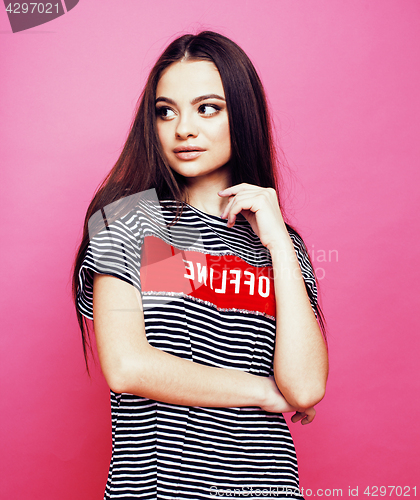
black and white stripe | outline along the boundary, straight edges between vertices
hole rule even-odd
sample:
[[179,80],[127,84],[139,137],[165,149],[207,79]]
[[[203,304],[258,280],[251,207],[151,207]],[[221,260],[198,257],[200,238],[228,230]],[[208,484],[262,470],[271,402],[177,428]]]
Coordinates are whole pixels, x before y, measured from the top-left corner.
[[[171,405],[128,394],[117,394],[111,391],[113,453],[105,495],[105,499],[186,499],[199,500],[217,497],[221,490],[230,489],[232,493],[223,495],[250,499],[299,498],[297,462],[293,442],[283,415],[270,413],[258,408],[208,408]],[[139,275],[141,246],[146,236],[157,236],[178,248],[198,251],[214,255],[237,255],[253,266],[271,266],[270,254],[262,245],[246,220],[239,217],[234,229],[227,228],[225,221],[187,206],[176,224],[169,227],[174,217],[170,202],[162,202],[161,206],[141,200],[136,208],[107,227],[92,239],[80,273],[79,309],[87,318],[92,318],[93,272],[109,274],[129,282],[141,291]],[[275,341],[275,320],[266,316],[243,312],[218,309],[185,296],[164,296],[148,293],[142,295],[147,339],[151,345],[174,355],[206,365],[242,370],[261,376],[271,376]],[[304,278],[316,298],[316,283],[301,240],[295,235],[291,235]]]

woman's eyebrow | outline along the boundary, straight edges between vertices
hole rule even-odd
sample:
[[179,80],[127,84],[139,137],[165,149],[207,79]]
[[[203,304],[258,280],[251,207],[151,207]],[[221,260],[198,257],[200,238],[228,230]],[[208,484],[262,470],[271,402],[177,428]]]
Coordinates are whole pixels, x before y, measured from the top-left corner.
[[220,100],[225,101],[225,98],[216,94],[208,94],[194,98],[191,102],[193,105],[204,100],[211,99],[216,99]]
[[[194,105],[202,101],[209,99],[216,99],[220,100],[225,101],[225,98],[219,95],[215,94],[207,94],[194,98],[191,102],[191,104]],[[177,105],[175,101],[167,97],[162,96],[157,98],[156,99],[155,103],[162,102],[166,102],[173,105]]]
[[176,105],[176,102],[173,100],[169,98],[165,97],[157,97],[155,103],[162,102],[166,102],[173,105]]

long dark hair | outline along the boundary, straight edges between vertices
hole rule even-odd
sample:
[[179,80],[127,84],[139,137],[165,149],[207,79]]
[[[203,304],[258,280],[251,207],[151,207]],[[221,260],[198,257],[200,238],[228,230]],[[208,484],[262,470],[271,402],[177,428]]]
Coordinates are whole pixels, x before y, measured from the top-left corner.
[[[260,186],[274,188],[280,194],[280,177],[277,172],[276,152],[273,143],[270,119],[264,90],[255,68],[243,50],[227,37],[211,31],[205,31],[196,35],[186,34],[173,41],[162,54],[152,69],[138,103],[138,108],[127,139],[122,151],[114,167],[101,184],[89,206],[85,218],[82,240],[74,262],[72,288],[79,325],[82,333],[83,347],[87,369],[88,367],[88,353],[92,352],[87,319],[78,311],[77,304],[79,273],[89,242],[88,221],[93,214],[115,201],[151,188],[155,189],[159,199],[171,199],[181,203],[185,200],[183,177],[171,170],[163,154],[157,134],[155,104],[157,84],[163,71],[172,64],[181,60],[204,60],[213,62],[218,69],[224,89],[229,120],[231,147],[230,170],[232,185],[244,182]],[[318,318],[325,334],[322,310],[317,304]],[[313,299],[313,291],[307,286],[308,296]],[[295,230],[288,226],[291,231],[297,234]],[[278,195],[281,209],[281,199]]]

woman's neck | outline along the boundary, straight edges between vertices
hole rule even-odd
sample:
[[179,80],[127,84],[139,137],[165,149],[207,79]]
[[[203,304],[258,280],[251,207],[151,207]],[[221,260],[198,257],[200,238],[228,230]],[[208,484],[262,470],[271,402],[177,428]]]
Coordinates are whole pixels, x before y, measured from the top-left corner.
[[218,192],[225,189],[230,186],[230,178],[229,171],[221,172],[219,168],[218,175],[212,176],[204,176],[201,178],[189,178],[186,186],[187,198],[188,204],[210,215],[220,216],[222,213],[229,200],[218,196]]

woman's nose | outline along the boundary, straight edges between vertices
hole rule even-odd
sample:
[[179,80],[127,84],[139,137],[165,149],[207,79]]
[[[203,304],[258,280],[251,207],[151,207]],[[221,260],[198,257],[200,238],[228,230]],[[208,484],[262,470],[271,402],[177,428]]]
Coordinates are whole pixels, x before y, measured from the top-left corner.
[[193,117],[188,115],[189,114],[185,114],[180,116],[179,120],[176,127],[176,134],[177,138],[184,139],[191,137],[196,137],[198,133],[197,125],[195,122]]

